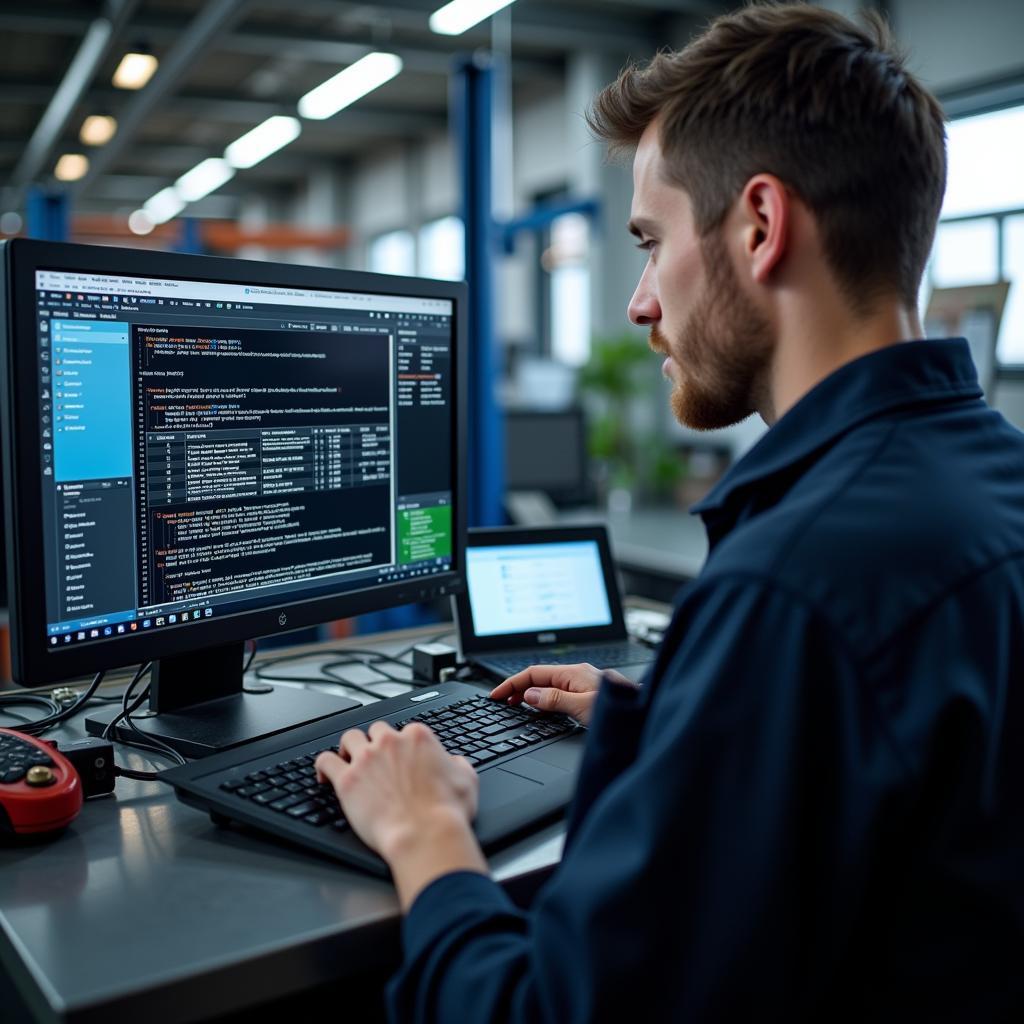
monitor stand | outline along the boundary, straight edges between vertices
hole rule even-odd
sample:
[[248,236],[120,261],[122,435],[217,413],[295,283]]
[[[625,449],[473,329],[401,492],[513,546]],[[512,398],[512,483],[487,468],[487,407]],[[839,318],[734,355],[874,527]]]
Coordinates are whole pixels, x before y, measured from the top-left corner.
[[[291,687],[276,687],[265,693],[251,694],[243,691],[243,668],[244,645],[240,642],[161,659],[153,665],[150,687],[149,712],[137,711],[131,718],[137,730],[164,742],[188,758],[198,758],[360,706],[359,702],[343,697]],[[121,705],[116,703],[86,718],[87,733],[94,736],[101,735],[112,718],[121,713]],[[132,734],[123,722],[114,727],[117,741],[131,740]]]

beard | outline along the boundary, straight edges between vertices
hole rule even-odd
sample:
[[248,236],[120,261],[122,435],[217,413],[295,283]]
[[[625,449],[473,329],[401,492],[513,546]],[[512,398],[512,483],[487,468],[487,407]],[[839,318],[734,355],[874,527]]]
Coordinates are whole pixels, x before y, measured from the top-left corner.
[[676,338],[668,338],[656,324],[651,327],[649,342],[651,348],[673,358],[680,379],[672,378],[671,407],[675,418],[685,426],[700,430],[714,430],[738,423],[755,411],[767,411],[770,370],[775,344],[771,325],[743,292],[721,237],[714,233],[701,243],[707,283]]

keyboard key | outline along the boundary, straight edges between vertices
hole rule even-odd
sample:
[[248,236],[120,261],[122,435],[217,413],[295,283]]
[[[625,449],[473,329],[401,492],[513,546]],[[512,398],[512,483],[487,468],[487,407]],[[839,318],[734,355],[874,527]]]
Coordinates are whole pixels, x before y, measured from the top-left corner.
[[272,788],[265,783],[256,783],[256,784],[244,786],[236,790],[236,794],[243,797],[250,798],[255,795]]
[[301,818],[317,810],[316,806],[312,802],[308,800],[302,803],[297,804],[287,809],[285,813],[294,818]]
[[263,792],[259,793],[252,797],[253,802],[263,805],[270,804],[288,795],[284,790],[278,789],[271,789]]
[[324,810],[317,810],[303,817],[304,821],[310,824],[318,827],[327,824],[331,819],[328,813]]
[[286,811],[290,808],[306,801],[305,794],[292,794],[282,798],[269,805],[272,810],[279,811]]

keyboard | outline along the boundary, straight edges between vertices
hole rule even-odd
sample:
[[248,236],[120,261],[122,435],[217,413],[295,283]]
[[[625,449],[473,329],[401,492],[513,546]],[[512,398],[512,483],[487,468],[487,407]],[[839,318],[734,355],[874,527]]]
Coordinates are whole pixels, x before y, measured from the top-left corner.
[[[420,722],[433,729],[448,753],[464,756],[474,768],[480,768],[503,756],[525,750],[580,729],[572,719],[559,715],[541,715],[536,712],[495,702],[487,697],[471,697],[409,715],[394,723],[399,729],[413,722]],[[218,786],[223,793],[244,799],[289,819],[315,827],[344,831],[349,828],[330,783],[317,783],[314,765],[317,756],[325,750],[336,751],[335,744],[285,759],[268,767],[264,766],[241,777],[228,778]]]
[[593,646],[576,646],[546,650],[540,648],[521,653],[491,654],[480,656],[490,670],[510,676],[535,664],[574,664],[588,662],[598,667],[623,666],[648,663],[654,658],[654,652],[651,648],[629,641],[618,643],[604,643]]

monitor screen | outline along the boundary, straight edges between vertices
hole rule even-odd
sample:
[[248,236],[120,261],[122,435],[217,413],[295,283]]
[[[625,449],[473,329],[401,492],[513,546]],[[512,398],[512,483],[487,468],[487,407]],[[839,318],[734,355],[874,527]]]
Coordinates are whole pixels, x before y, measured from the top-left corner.
[[589,494],[587,475],[586,434],[582,410],[577,409],[554,410],[509,409],[505,419],[506,487],[509,491],[542,491],[559,504],[585,502]]
[[467,589],[476,636],[486,636],[611,625],[612,619],[598,544],[593,539],[580,541],[467,547]]
[[16,484],[34,492],[14,502],[20,548],[19,587],[21,660],[37,678],[60,678],[46,658],[77,668],[124,664],[217,639],[241,639],[449,591],[458,577],[459,483],[455,340],[461,284],[111,249],[17,242],[7,285],[15,438],[9,457]]

